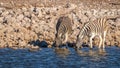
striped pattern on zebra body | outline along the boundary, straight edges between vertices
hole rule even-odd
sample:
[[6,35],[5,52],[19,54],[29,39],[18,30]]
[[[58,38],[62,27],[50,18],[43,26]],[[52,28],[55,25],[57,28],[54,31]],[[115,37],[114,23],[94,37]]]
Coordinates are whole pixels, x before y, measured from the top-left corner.
[[80,48],[82,44],[82,40],[84,36],[88,36],[90,40],[90,48],[93,48],[92,41],[92,39],[96,36],[98,36],[100,39],[99,48],[103,48],[104,50],[105,46],[104,44],[106,35],[109,25],[108,27],[107,18],[108,17],[103,17],[105,18],[98,18],[98,19],[91,22],[86,23],[81,29],[77,37],[76,46],[78,48]]
[[66,16],[63,16],[59,18],[57,23],[56,26],[56,30],[57,34],[56,32],[55,42],[55,46],[57,46],[57,47],[61,45],[66,44],[66,43],[68,39],[68,34],[72,33],[72,22],[70,18]]

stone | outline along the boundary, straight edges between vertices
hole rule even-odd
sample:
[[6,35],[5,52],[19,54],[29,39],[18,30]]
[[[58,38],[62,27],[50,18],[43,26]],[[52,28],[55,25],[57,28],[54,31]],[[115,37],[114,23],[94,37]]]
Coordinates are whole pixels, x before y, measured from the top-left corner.
[[5,17],[10,13],[7,11],[3,11],[5,12],[2,12],[1,16]]
[[31,13],[27,11],[23,13],[25,17],[31,18]]
[[4,17],[0,17],[0,23],[3,23],[4,19],[3,21]]
[[24,16],[23,14],[19,14],[17,17],[17,19],[20,20],[18,21],[23,20]]

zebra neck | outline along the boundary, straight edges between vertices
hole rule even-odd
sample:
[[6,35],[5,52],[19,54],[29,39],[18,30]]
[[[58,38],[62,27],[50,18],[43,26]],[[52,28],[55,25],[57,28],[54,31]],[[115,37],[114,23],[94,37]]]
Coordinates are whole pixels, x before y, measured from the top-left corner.
[[81,38],[81,39],[85,36],[89,34],[89,30],[88,29],[87,30],[85,26],[84,28],[82,28],[79,34],[79,38]]
[[82,39],[84,36],[83,32],[80,32],[79,37],[80,38]]
[[83,39],[84,36],[89,35],[90,31],[91,31],[90,27],[90,23],[87,23],[81,28],[80,35]]

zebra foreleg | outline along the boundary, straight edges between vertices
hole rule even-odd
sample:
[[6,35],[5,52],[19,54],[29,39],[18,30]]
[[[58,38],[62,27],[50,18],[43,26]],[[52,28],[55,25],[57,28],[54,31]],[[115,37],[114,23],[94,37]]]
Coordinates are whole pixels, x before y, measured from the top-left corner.
[[92,40],[94,37],[94,36],[93,34],[90,38],[90,48],[93,48],[92,41]]
[[66,48],[68,48],[68,43],[67,42],[68,38],[68,34],[66,32],[65,37]]
[[104,31],[103,41],[102,45],[103,43],[103,48],[104,50],[105,46],[104,44],[106,43],[104,43],[106,39],[105,39],[107,31]]
[[99,47],[100,49],[103,41],[103,39],[100,35],[99,37],[100,39]]

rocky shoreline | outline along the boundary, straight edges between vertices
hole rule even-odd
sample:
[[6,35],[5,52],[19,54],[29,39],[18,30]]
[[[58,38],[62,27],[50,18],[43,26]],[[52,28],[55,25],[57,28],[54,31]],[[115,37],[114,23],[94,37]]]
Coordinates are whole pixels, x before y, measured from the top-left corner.
[[[64,15],[70,17],[73,21],[73,28],[72,26],[73,31],[72,35],[69,38],[68,42],[73,43],[77,42],[76,41],[76,38],[79,31],[82,26],[83,25],[87,22],[95,20],[97,18],[103,17],[106,16],[110,17],[113,16],[120,16],[120,9],[116,7],[112,6],[115,8],[104,8],[100,7],[96,8],[85,7],[84,4],[81,3],[78,5],[72,3],[68,3],[68,4],[51,7],[38,7],[30,6],[29,8],[24,6],[19,8],[12,9],[8,9],[3,7],[0,8],[0,48],[5,48],[7,47],[15,49],[22,48],[34,48],[38,49],[40,45],[41,46],[51,47],[54,41],[56,30],[55,32],[55,28],[57,21],[57,20],[59,17]],[[118,17],[113,20],[109,20],[110,28],[106,38],[106,45],[112,46],[116,45],[116,46],[120,47],[120,17]],[[93,45],[97,45],[99,41],[96,37]],[[88,40],[86,39],[83,41],[88,43]],[[43,43],[41,42],[44,41]]]

